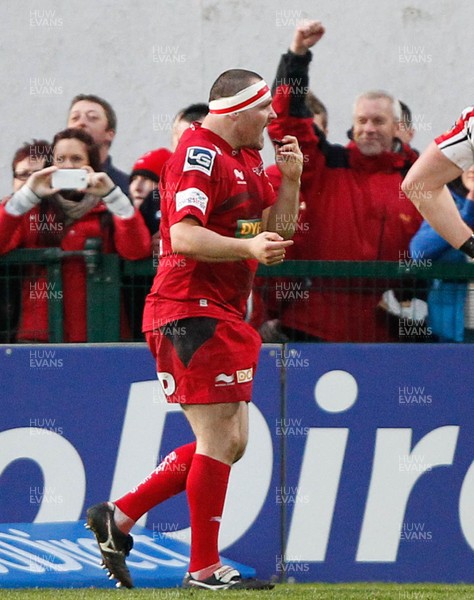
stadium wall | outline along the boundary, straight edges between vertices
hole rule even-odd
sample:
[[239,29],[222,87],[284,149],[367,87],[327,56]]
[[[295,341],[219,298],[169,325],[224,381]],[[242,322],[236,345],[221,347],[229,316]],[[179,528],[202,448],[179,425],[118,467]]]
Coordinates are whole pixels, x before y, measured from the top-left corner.
[[[329,108],[329,140],[345,144],[354,96],[369,88],[386,88],[412,108],[416,133],[413,145],[422,150],[435,135],[448,128],[464,107],[472,103],[471,45],[465,31],[472,18],[472,0],[405,1],[381,0],[320,0],[316,6],[309,0],[294,2],[278,0],[133,0],[25,0],[16,3],[0,0],[0,62],[4,86],[0,107],[3,140],[0,161],[1,196],[11,192],[10,162],[14,152],[22,143],[34,137],[52,139],[54,133],[64,128],[70,100],[78,93],[94,93],[109,99],[118,114],[118,133],[111,150],[115,165],[128,172],[137,158],[150,149],[169,145],[172,119],[179,109],[195,101],[207,101],[208,90],[219,73],[229,68],[240,67],[254,69],[269,81],[273,79],[280,54],[287,50],[296,24],[305,18],[319,18],[328,29],[325,37],[316,48],[311,70],[311,88]],[[269,147],[263,152],[267,164],[273,160]]]

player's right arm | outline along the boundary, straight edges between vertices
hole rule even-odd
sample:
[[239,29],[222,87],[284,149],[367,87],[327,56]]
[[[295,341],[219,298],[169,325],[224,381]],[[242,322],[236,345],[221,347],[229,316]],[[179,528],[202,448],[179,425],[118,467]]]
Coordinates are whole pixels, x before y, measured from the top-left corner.
[[404,180],[402,186],[403,190],[434,230],[455,248],[460,248],[473,235],[472,230],[462,219],[446,184],[458,177],[461,173],[473,164],[474,109],[470,106],[463,113],[452,129],[432,142],[413,165]]
[[223,236],[203,226],[195,219],[187,216],[170,227],[170,232],[172,251],[197,260],[208,262],[219,262],[255,259],[265,265],[274,265],[282,262],[285,256],[285,249],[294,243],[290,240],[284,240],[281,236],[274,232],[265,231],[252,238],[246,239]]
[[453,198],[445,184],[459,176],[462,172],[458,167],[442,154],[435,142],[432,142],[412,167],[403,182],[402,189],[411,200],[422,215],[435,231],[455,248],[459,248],[472,234],[472,230],[465,224],[460,215]]

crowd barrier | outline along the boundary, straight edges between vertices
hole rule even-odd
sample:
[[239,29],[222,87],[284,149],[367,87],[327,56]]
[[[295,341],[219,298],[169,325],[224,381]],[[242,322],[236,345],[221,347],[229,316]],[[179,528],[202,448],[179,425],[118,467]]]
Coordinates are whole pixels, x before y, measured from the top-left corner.
[[[83,256],[86,267],[87,306],[87,342],[108,342],[143,341],[141,322],[144,300],[150,288],[157,265],[157,257],[136,261],[125,261],[115,254],[101,254],[97,240],[92,239],[87,242],[85,250],[78,252],[64,252],[58,248],[32,249],[18,249],[0,258],[0,343],[14,343],[21,299],[21,288],[30,285],[30,293],[39,294],[48,299],[49,327],[49,342],[63,343],[63,301],[62,262],[71,257]],[[443,301],[453,299],[460,293],[461,303],[472,294],[474,303],[474,290],[469,289],[468,295],[456,285],[474,280],[474,263],[452,264],[435,262],[403,253],[399,261],[289,261],[274,267],[259,266],[256,290],[264,305],[268,302],[273,306],[274,316],[278,317],[278,311],[283,304],[290,305],[295,310],[305,312],[305,302],[311,290],[323,290],[327,294],[349,291],[357,302],[381,297],[392,289],[392,298],[426,300],[433,279],[455,285]],[[394,340],[402,342],[423,342],[438,341],[426,320],[414,312],[406,311],[405,317],[380,311],[376,318],[385,319],[388,327],[395,332]],[[45,266],[46,278],[40,291],[34,283],[34,266]],[[448,308],[443,311],[446,319],[460,319],[459,311]],[[343,308],[335,302],[333,319],[344,319]],[[36,342],[34,330],[28,340]]]

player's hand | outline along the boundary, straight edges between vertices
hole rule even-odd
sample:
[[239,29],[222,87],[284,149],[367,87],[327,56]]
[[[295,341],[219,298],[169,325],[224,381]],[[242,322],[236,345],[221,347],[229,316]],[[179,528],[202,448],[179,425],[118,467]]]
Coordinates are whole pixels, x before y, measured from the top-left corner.
[[325,28],[320,21],[311,20],[307,20],[296,27],[290,49],[294,54],[303,55],[322,38],[325,32]]
[[278,234],[274,232],[263,232],[249,240],[250,255],[263,264],[269,266],[282,263],[285,257],[286,248],[294,243],[292,240],[285,240]]
[[287,135],[282,138],[283,145],[279,146],[276,146],[275,157],[275,161],[282,175],[282,176],[294,181],[299,181],[303,168],[303,156],[296,137],[289,135]]

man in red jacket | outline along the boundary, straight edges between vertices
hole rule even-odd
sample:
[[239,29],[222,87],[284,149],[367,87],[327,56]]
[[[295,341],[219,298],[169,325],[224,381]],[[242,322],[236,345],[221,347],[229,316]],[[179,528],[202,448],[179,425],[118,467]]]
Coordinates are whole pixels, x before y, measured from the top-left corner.
[[[346,147],[328,143],[322,131],[314,126],[312,116],[305,104],[306,92],[309,88],[308,68],[312,57],[310,50],[324,35],[325,29],[319,21],[310,21],[296,28],[289,52],[282,56],[274,86],[274,106],[278,117],[269,124],[270,137],[279,139],[290,131],[298,138],[304,157],[304,166],[301,191],[304,201],[294,239],[295,244],[287,254],[287,259],[342,261],[398,261],[408,249],[409,241],[420,225],[420,216],[400,189],[403,176],[417,157],[416,153],[398,139],[400,123],[400,103],[390,95],[382,91],[367,92],[357,97],[354,105],[352,139]],[[280,291],[281,328],[292,340],[363,341],[392,341],[386,315],[376,309],[387,283],[374,281],[314,279],[303,291],[301,282],[286,283]],[[278,300],[278,288],[268,300]]]

